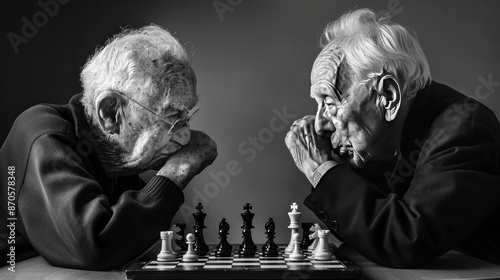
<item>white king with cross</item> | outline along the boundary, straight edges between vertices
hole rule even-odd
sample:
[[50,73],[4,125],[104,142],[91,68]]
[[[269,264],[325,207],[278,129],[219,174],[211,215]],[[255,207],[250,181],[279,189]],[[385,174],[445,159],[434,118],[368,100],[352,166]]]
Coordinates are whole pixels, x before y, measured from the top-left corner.
[[290,220],[290,225],[287,227],[291,229],[291,233],[290,242],[285,251],[286,254],[289,254],[293,252],[294,246],[293,239],[294,233],[299,233],[299,227],[300,229],[299,221],[301,213],[302,212],[298,212],[298,204],[295,202],[293,202],[290,207],[292,211],[288,213]]

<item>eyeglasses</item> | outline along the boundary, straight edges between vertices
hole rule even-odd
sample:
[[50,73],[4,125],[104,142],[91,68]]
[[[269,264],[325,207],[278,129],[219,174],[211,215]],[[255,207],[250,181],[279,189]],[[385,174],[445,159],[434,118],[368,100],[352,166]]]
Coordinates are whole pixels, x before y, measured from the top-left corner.
[[197,106],[194,107],[190,110],[185,109],[183,112],[185,112],[185,116],[184,117],[177,120],[173,123],[169,121],[157,114],[152,110],[147,107],[134,99],[128,96],[121,92],[117,91],[112,91],[125,97],[129,100],[151,113],[170,126],[170,128],[167,133],[167,135],[172,135],[178,133],[181,129],[185,127],[193,116],[200,108]]

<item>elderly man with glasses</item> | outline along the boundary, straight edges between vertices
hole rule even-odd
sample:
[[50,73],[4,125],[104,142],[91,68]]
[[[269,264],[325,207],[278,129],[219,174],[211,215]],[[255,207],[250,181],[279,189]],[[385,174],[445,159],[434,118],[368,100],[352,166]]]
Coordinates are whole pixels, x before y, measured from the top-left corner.
[[451,248],[500,265],[500,125],[494,113],[477,101],[431,79],[428,63],[416,39],[403,27],[386,19],[377,19],[371,10],[361,9],[347,14],[328,26],[323,36],[322,49],[312,67],[310,95],[318,104],[316,116],[307,116],[294,122],[285,139],[286,144],[298,168],[309,180],[314,189],[304,202],[336,236],[368,258],[383,265],[398,267],[412,267],[425,265]]
[[[18,117],[0,151],[2,189],[0,197],[2,206],[1,219],[15,222],[15,228],[1,227],[0,250],[4,265],[8,264],[10,252],[14,250],[15,262],[40,254],[50,263],[57,266],[97,270],[110,269],[127,263],[145,251],[158,240],[160,231],[168,229],[172,219],[184,200],[182,191],[192,178],[213,162],[217,155],[216,143],[203,132],[190,130],[188,122],[197,109],[196,79],[184,49],[171,34],[157,26],[150,26],[137,30],[127,30],[113,38],[90,58],[81,72],[83,93],[76,95],[64,106],[45,104],[35,106],[27,110]],[[147,183],[142,182],[138,174],[148,170],[157,170],[157,174]]]

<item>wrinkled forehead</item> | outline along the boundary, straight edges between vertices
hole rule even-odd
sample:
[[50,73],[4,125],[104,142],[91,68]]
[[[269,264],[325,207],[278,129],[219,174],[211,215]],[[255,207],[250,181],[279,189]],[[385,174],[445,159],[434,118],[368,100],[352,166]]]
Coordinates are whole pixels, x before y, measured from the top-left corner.
[[313,91],[320,91],[325,93],[333,93],[333,86],[336,84],[339,66],[342,62],[343,58],[343,54],[338,48],[333,45],[327,45],[320,53],[314,62],[311,73],[311,95],[313,95]]
[[177,110],[182,111],[191,109],[198,103],[199,99],[196,89],[196,77],[193,69],[187,62],[179,61],[164,61],[159,74],[157,86],[160,93],[159,102],[156,106],[160,106],[162,110]]

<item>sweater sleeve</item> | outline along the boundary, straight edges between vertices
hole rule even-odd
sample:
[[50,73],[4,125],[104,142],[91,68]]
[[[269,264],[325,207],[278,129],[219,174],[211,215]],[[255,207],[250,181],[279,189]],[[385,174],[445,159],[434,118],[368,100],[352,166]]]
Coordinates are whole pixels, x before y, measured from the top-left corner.
[[183,192],[171,181],[165,177],[155,176],[141,190],[129,190],[124,192],[112,206],[108,197],[104,192],[102,187],[88,171],[85,161],[76,155],[73,140],[65,135],[52,133],[39,137],[32,146],[26,171],[25,180],[19,196],[19,215],[27,238],[40,255],[53,265],[83,269],[102,270],[113,268],[124,264],[143,252],[159,238],[159,231],[167,229],[174,215],[184,201]]
[[419,154],[412,180],[408,190],[403,196],[393,193],[387,193],[345,165],[340,165],[328,171],[310,195],[306,198],[305,203],[336,234],[366,257],[384,265],[396,267],[411,267],[420,266],[431,261],[449,250],[454,248],[491,216],[500,206],[499,143],[498,123],[493,115],[469,114],[468,118],[461,117],[459,123],[450,123],[451,112],[447,110],[446,117],[436,120],[430,128],[429,136]]

